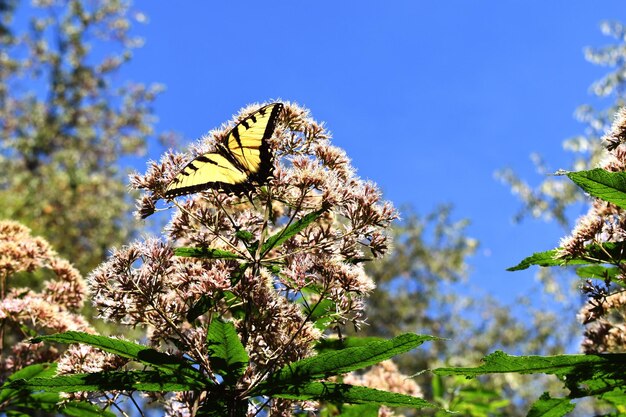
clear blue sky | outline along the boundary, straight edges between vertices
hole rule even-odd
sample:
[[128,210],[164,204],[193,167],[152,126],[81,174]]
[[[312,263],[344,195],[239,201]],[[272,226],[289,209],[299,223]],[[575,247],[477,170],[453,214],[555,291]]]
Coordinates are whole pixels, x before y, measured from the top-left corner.
[[520,204],[505,186],[493,179],[495,170],[510,166],[536,184],[539,180],[528,157],[531,152],[541,152],[554,170],[566,167],[569,156],[562,149],[562,140],[583,132],[584,126],[575,121],[572,114],[578,105],[594,101],[588,91],[590,83],[608,71],[584,61],[583,47],[603,45],[615,41],[600,34],[599,24],[603,19],[626,21],[626,8],[623,1],[517,1],[417,0],[395,1],[239,1],[235,2],[187,1],[175,3],[139,0],[133,8],[148,15],[148,23],[135,29],[147,41],[123,72],[123,78],[165,84],[167,89],[157,101],[158,130],[175,130],[190,142],[231,117],[239,108],[249,103],[279,98],[294,101],[311,109],[315,118],[326,122],[334,137],[334,143],[346,149],[361,176],[377,182],[396,205],[411,204],[419,214],[429,212],[439,203],[454,203],[454,217],[471,219],[470,235],[481,241],[480,253],[472,259],[471,283],[507,300],[533,285],[533,273],[508,273],[503,270],[533,252],[555,247],[562,232],[555,226],[533,220],[517,226],[510,221]]

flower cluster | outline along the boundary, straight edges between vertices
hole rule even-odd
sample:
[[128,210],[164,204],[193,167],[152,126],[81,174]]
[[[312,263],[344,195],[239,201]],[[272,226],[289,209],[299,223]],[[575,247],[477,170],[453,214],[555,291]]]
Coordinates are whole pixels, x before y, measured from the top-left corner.
[[[53,333],[74,330],[94,332],[79,312],[86,296],[86,286],[79,272],[67,261],[59,257],[42,238],[31,236],[28,228],[14,221],[0,221],[0,320],[2,324],[2,354],[0,358],[0,382],[9,374],[31,364],[52,361],[58,358],[60,353],[55,347],[41,343],[32,344],[27,340],[31,335],[26,328],[36,334]],[[30,288],[18,286],[19,280],[34,274],[41,274],[51,278],[43,282],[43,288],[37,292]]]
[[[605,283],[594,283],[590,280],[583,287],[584,292],[589,296],[589,300],[579,313],[579,320],[586,325],[585,338],[582,343],[582,349],[587,353],[610,352],[623,352],[626,340],[626,299],[621,292],[615,292],[611,285],[611,279],[607,278]],[[563,258],[585,256],[585,247],[591,243],[618,242],[626,242],[626,214],[623,209],[600,199],[595,199],[586,215],[579,219],[572,233],[561,241],[560,254]],[[600,167],[607,171],[614,172],[626,172],[626,109],[622,108],[617,114],[611,129],[603,138],[604,145],[608,151],[607,157],[601,162]],[[615,279],[622,282],[626,276],[622,271]]]
[[[576,226],[570,235],[561,241],[561,254],[565,257],[570,256],[574,257],[583,254],[585,245],[592,242],[626,241],[626,215],[622,210],[610,203],[596,199],[586,215],[579,219]],[[626,107],[617,113],[615,120],[610,131],[603,137],[603,141],[608,151],[607,157],[600,163],[600,168],[612,172],[619,172],[626,171]]]
[[[132,187],[146,191],[138,202],[138,215],[142,217],[168,209],[161,201],[177,207],[162,240],[150,239],[119,249],[89,277],[95,305],[104,318],[134,325],[148,325],[152,345],[194,359],[210,377],[211,369],[206,358],[206,337],[208,325],[215,316],[233,320],[250,359],[250,365],[239,383],[242,390],[259,382],[270,372],[285,364],[311,355],[313,342],[321,337],[320,329],[363,321],[363,300],[375,285],[363,270],[362,262],[384,255],[390,245],[386,230],[397,215],[392,205],[382,200],[376,184],[358,179],[344,151],[330,144],[330,136],[324,126],[311,119],[308,111],[294,104],[285,103],[269,145],[274,156],[273,177],[247,195],[226,194],[210,188],[180,200],[164,200],[164,190],[191,157],[167,152],[159,162],[152,162],[145,175],[136,174],[131,177]],[[214,150],[236,123],[256,111],[260,106],[249,106],[230,122],[192,145],[191,158]],[[213,256],[195,258],[176,256],[174,248],[203,248]],[[289,401],[277,401],[269,405],[274,412],[289,412]],[[206,300],[211,307],[198,317],[189,318],[190,313]],[[187,397],[180,393],[170,408],[178,414]]]
[[609,353],[624,352],[624,346],[626,346],[626,296],[623,292],[618,292],[587,303],[581,310],[579,314],[579,321],[588,324],[584,334],[584,339],[582,343],[582,349],[586,354]]

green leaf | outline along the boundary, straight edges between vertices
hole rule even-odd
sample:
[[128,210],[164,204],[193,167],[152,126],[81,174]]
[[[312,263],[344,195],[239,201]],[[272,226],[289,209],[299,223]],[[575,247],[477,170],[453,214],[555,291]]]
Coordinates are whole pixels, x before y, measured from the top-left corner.
[[603,280],[608,278],[612,281],[616,281],[618,276],[620,272],[619,268],[615,267],[609,268],[598,265],[590,265],[576,268],[576,273],[580,278],[601,279]]
[[111,372],[99,372],[87,374],[61,375],[49,378],[34,378],[27,380],[22,379],[11,382],[8,387],[15,389],[26,389],[34,391],[54,392],[107,391],[132,390],[161,392],[172,391],[186,391],[207,389],[207,387],[198,381],[193,381],[183,375],[153,371],[113,371]]
[[571,172],[566,175],[581,188],[592,196],[614,204],[621,208],[626,208],[626,172],[611,172],[600,169],[594,169],[589,171]]
[[626,365],[626,354],[596,355],[567,355],[545,356],[517,356],[509,355],[501,351],[497,351],[483,358],[484,364],[478,367],[472,368],[439,368],[432,371],[435,375],[461,375],[469,377],[493,373],[508,373],[513,372],[523,374],[532,374],[537,373],[554,374],[558,376],[562,376],[572,373],[581,367],[605,366],[613,367],[619,364],[620,367]]
[[322,299],[314,305],[312,310],[308,308],[304,307],[304,314],[308,316],[308,320],[315,323],[315,327],[321,330],[324,331],[333,320],[337,314],[336,305],[332,300],[326,299]]
[[224,298],[230,312],[235,319],[241,319],[245,318],[246,312],[244,307],[243,302],[237,295],[230,291],[224,291]]
[[[202,295],[192,306],[187,313],[186,318],[188,322],[192,322],[217,305],[220,300],[224,300],[234,318],[240,319],[245,316],[245,311],[242,306],[242,300],[230,291],[219,291],[212,296],[206,295]],[[243,272],[232,274],[234,278],[230,281],[235,285]]]
[[402,407],[418,409],[429,407],[430,408],[440,408],[418,397],[417,397],[360,386],[356,386],[345,384],[321,382],[313,382],[301,385],[282,387],[281,391],[273,393],[273,397],[295,400],[318,400],[339,403],[384,405],[392,407]]
[[337,338],[330,338],[322,339],[317,342],[315,346],[315,350],[319,353],[331,351],[335,351],[355,347],[360,347],[364,346],[373,342],[381,342],[386,340],[380,337],[355,337],[351,336],[349,337],[345,337],[341,339]]
[[40,336],[30,340],[35,343],[43,341],[47,342],[70,343],[81,343],[89,345],[117,355],[126,358],[138,361],[155,368],[167,371],[172,371],[183,374],[187,377],[207,383],[209,382],[198,370],[192,367],[190,362],[184,359],[176,357],[136,343],[107,337],[103,336],[74,331],[45,336]]
[[189,323],[191,323],[198,318],[214,307],[219,299],[223,298],[223,293],[219,293],[212,296],[204,294],[191,306],[186,315],[186,318]]
[[401,353],[409,351],[427,341],[438,339],[432,336],[411,334],[407,333],[389,340],[372,342],[360,347],[355,347],[324,353],[286,365],[279,371],[258,386],[255,395],[263,395],[274,392],[278,387],[297,385],[319,379],[346,373],[373,365]]
[[271,262],[270,264],[270,262],[264,263],[264,265],[271,273],[275,275],[279,275],[282,271],[283,264],[275,261]]
[[2,386],[6,386],[7,384],[14,380],[21,379],[27,379],[35,377],[48,377],[56,375],[57,363],[41,363],[27,366],[17,371],[8,377],[6,381]]
[[31,417],[33,416],[29,413],[30,414],[23,413],[19,411],[15,410],[7,410],[6,413],[6,417]]
[[235,234],[237,238],[238,238],[246,242],[247,242],[251,241],[254,237],[254,236],[251,232],[244,230],[237,230]]
[[242,257],[240,255],[232,252],[220,249],[209,248],[203,247],[198,248],[190,247],[183,247],[174,249],[174,255],[182,257],[189,257],[211,259],[239,259]]
[[[476,417],[486,417],[502,415],[502,408],[507,407],[511,402],[503,397],[506,393],[485,388],[478,380],[458,379],[443,392],[449,393],[454,392],[451,398],[445,395],[439,397],[444,403],[450,398],[448,408],[453,412]],[[441,378],[438,375],[434,378]]]
[[[44,411],[49,413],[53,413],[59,411],[59,403],[62,399],[58,393],[31,393],[26,390],[22,390],[23,395],[20,396],[16,401],[11,401],[11,407],[19,409],[29,409],[37,412]],[[27,395],[23,393],[28,392]]]
[[444,395],[445,391],[444,383],[440,375],[433,375],[431,381],[431,390],[433,398],[438,399],[442,399]]
[[525,258],[518,265],[505,269],[508,271],[514,271],[525,270],[531,266],[536,265],[545,267],[554,266],[563,266],[565,262],[563,258],[557,258],[557,249],[553,249],[548,251],[535,253],[529,257]]
[[626,410],[626,397],[625,393],[623,389],[617,389],[601,394],[599,397],[610,404],[614,407],[623,412]]
[[612,395],[613,391],[623,393],[623,388],[626,384],[626,354],[576,355],[536,356],[511,356],[497,350],[483,359],[484,364],[475,368],[441,368],[431,371],[437,375],[462,375],[470,377],[491,373],[508,373],[533,374],[537,373],[552,374],[560,378],[571,392],[569,398],[578,398],[593,395]]
[[309,213],[277,233],[267,239],[261,249],[261,258],[269,251],[275,247],[279,246],[287,240],[306,228],[310,224],[319,218],[326,210],[325,208]]
[[42,363],[40,364],[34,364],[21,369],[9,376],[1,387],[0,392],[0,404],[12,398],[17,398],[25,395],[24,393],[12,388],[5,388],[13,381],[23,379],[28,379],[36,377],[53,377],[56,373],[57,365],[49,363]]
[[208,350],[211,363],[214,371],[223,376],[224,382],[228,385],[235,385],[238,379],[244,373],[249,361],[248,355],[237,334],[234,324],[230,322],[226,322],[219,318],[217,318],[210,323],[207,336]]
[[33,410],[27,415],[38,415],[43,411],[55,414],[61,413],[63,415],[70,417],[115,417],[115,414],[109,411],[101,409],[99,406],[83,401],[69,401],[63,402],[58,392],[37,392],[23,398],[22,401],[12,403],[11,406],[16,408]]
[[607,242],[600,244],[590,244],[585,247],[585,251],[583,255],[577,258],[565,257],[557,257],[557,249],[544,252],[536,253],[531,256],[526,258],[517,265],[506,270],[513,271],[523,270],[533,265],[546,267],[551,266],[563,266],[581,264],[616,264],[626,260],[626,242]]
[[575,406],[569,398],[551,398],[549,393],[544,393],[532,406],[527,415],[529,417],[562,417],[574,410]]

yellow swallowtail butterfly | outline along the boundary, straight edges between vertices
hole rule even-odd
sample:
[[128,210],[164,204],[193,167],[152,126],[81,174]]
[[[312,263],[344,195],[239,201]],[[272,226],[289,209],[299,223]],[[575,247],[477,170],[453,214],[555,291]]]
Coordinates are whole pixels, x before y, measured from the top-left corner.
[[165,197],[170,198],[182,195],[189,194],[212,188],[230,193],[243,194],[248,192],[257,184],[264,184],[272,174],[273,168],[273,155],[268,143],[274,131],[277,118],[283,107],[282,103],[273,103],[263,107],[239,122],[226,136],[223,142],[219,143],[215,151],[198,156],[186,165],[167,186],[165,192]]

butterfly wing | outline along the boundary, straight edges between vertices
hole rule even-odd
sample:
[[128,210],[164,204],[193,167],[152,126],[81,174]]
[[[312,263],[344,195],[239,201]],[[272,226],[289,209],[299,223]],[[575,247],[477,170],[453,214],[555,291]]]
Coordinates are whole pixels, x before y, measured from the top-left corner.
[[274,103],[263,107],[248,117],[243,120],[229,132],[226,141],[226,146],[229,153],[235,158],[234,164],[241,170],[248,173],[250,182],[262,183],[270,176],[273,166],[272,155],[269,147],[268,140],[272,135],[275,128],[277,118],[284,105],[280,103]]
[[256,183],[264,183],[271,175],[273,167],[272,153],[269,146],[268,139],[272,136],[278,115],[283,107],[282,103],[274,103],[263,107],[240,122],[228,133],[224,142],[216,152],[208,153],[198,156],[183,168],[166,188],[165,197],[169,198],[201,191],[210,188],[241,194],[247,191]]

